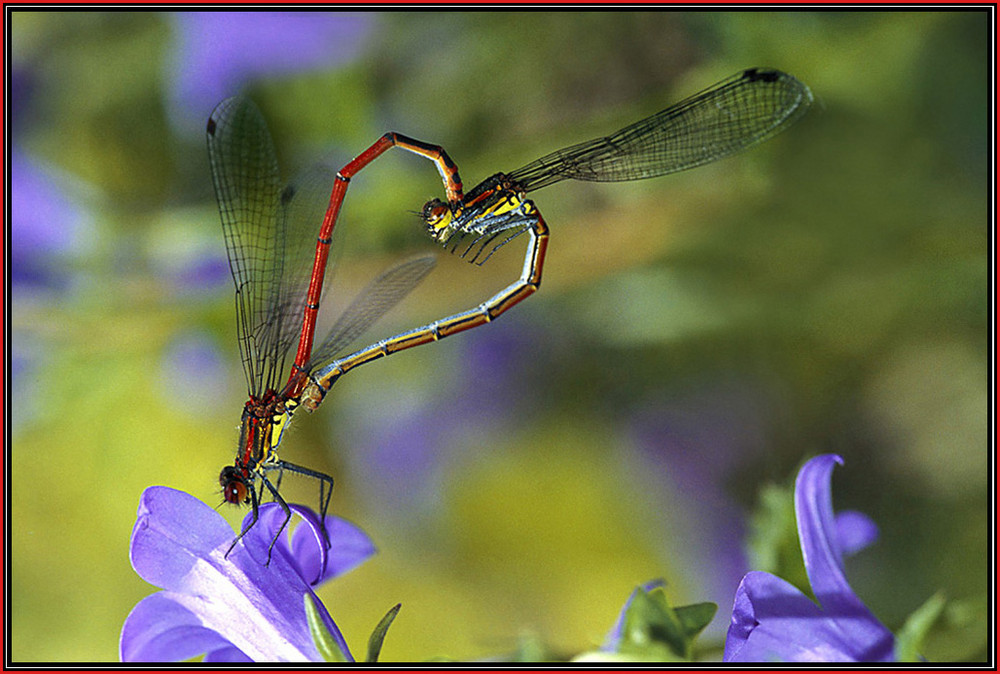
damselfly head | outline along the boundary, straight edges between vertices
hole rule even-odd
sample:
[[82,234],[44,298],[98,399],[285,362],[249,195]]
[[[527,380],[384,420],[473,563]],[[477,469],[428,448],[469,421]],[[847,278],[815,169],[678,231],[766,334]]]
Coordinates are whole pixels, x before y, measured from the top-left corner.
[[454,217],[454,212],[450,204],[435,198],[425,203],[421,213],[429,234],[437,240],[441,240],[445,236]]
[[250,504],[249,488],[245,478],[240,470],[235,465],[224,467],[220,473],[219,480],[222,490],[224,501],[235,505]]

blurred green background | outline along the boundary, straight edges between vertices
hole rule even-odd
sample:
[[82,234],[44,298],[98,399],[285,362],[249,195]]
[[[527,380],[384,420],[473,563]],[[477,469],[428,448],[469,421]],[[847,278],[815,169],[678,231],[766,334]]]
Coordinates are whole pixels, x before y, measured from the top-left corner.
[[[764,484],[787,481],[805,457],[835,451],[847,461],[834,477],[835,507],[864,510],[882,528],[879,543],[847,562],[855,590],[891,630],[938,589],[957,602],[924,653],[930,659],[983,658],[988,577],[988,12],[471,13],[251,15],[64,12],[12,13],[12,236],[11,657],[16,660],[115,660],[121,624],[133,604],[152,591],[128,566],[128,540],[141,490],[167,484],[218,505],[217,471],[233,457],[245,391],[234,336],[232,291],[205,153],[204,122],[216,102],[243,89],[268,118],[286,177],[320,160],[340,166],[389,129],[444,146],[459,165],[466,187],[565,145],[606,134],[749,66],[776,66],[806,81],[817,97],[813,110],[790,130],[747,154],[676,176],[627,184],[563,183],[532,194],[552,231],[542,290],[492,325],[371,364],[342,379],[317,414],[298,417],[281,456],[336,476],[332,510],[365,528],[380,550],[372,560],[319,592],[357,655],[383,612],[403,602],[382,654],[388,660],[501,656],[534,639],[560,654],[598,646],[634,585],[662,576],[673,603],[712,600],[721,607],[703,642],[711,658],[725,633],[736,585],[750,564],[742,554],[746,521]],[[341,306],[383,266],[411,252],[432,250],[413,211],[442,191],[437,173],[425,160],[393,151],[353,180],[338,228],[344,235],[328,307]],[[372,333],[372,339],[475,305],[518,276],[523,249],[519,239],[478,268],[442,251],[437,271]],[[312,505],[313,485],[287,479],[285,497]]]

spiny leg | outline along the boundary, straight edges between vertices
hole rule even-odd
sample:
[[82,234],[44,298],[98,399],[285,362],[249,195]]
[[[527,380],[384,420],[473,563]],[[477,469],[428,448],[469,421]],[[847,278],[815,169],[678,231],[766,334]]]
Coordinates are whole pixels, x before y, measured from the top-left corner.
[[268,488],[275,502],[278,503],[284,512],[285,518],[272,539],[268,547],[267,561],[264,566],[269,566],[273,549],[274,546],[291,519],[291,511],[288,505],[279,493],[276,487],[271,484],[264,473],[260,475],[261,482]]
[[316,479],[319,483],[320,523],[325,545],[328,550],[331,545],[325,525],[325,518],[328,510],[329,502],[332,496],[334,485],[334,480],[330,475],[288,462],[280,460],[273,464],[268,470],[276,469],[282,472],[286,470]]
[[245,525],[225,553],[224,558],[228,558],[228,556],[232,551],[236,545],[254,525],[258,522],[259,516],[259,497],[257,492],[254,488],[253,483],[249,487],[249,492],[251,497],[252,515],[250,522]]

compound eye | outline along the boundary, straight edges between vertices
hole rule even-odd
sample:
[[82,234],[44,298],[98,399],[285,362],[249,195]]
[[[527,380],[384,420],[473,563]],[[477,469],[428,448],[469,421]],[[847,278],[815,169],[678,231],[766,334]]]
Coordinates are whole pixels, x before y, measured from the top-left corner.
[[448,205],[438,199],[434,199],[425,203],[422,213],[422,217],[428,225],[434,225],[451,212]]
[[223,490],[224,500],[229,503],[238,505],[244,503],[247,497],[247,490],[245,484],[240,481],[234,481],[225,485]]
[[245,502],[248,496],[247,487],[233,466],[228,466],[222,470],[219,480],[222,487],[224,500],[229,503],[238,505]]

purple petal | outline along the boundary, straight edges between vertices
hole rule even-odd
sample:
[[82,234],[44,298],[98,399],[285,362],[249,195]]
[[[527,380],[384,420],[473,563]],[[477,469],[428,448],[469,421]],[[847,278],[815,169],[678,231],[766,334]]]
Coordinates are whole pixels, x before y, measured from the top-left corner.
[[326,519],[326,528],[330,543],[330,549],[326,552],[325,573],[319,573],[322,569],[318,546],[311,540],[314,532],[299,526],[292,536],[292,550],[305,578],[316,578],[312,583],[314,587],[351,570],[361,564],[376,552],[374,544],[368,535],[354,524],[340,518],[329,516]]
[[843,463],[843,459],[837,455],[827,454],[814,457],[802,467],[796,480],[795,495],[795,505],[798,530],[806,569],[814,595],[827,610],[844,609],[851,613],[864,605],[854,594],[845,576],[842,552],[839,546],[833,508],[831,479],[834,466]]
[[206,652],[202,662],[209,663],[248,663],[253,661],[238,649],[231,645],[230,645],[211,651]]
[[[370,538],[360,529],[351,523],[333,516],[326,516],[326,530],[330,545],[329,549],[325,546],[318,515],[310,509],[296,504],[289,504],[290,510],[303,517],[303,522],[291,531],[291,544],[287,536],[282,535],[275,544],[272,556],[281,554],[297,569],[303,580],[313,587],[353,569],[374,554],[375,548]],[[259,511],[260,522],[244,536],[244,542],[250,552],[259,563],[264,564],[267,558],[267,549],[285,517],[283,510],[275,503],[261,504]],[[243,523],[244,528],[249,522],[252,514],[248,513]]]
[[[268,567],[257,562],[244,545],[238,545],[224,558],[234,535],[220,515],[184,492],[156,486],[144,492],[132,541],[133,566],[146,580],[172,590],[170,599],[196,617],[198,625],[220,635],[212,650],[224,649],[226,641],[254,661],[305,661],[319,658],[307,626],[303,597],[312,590],[289,560],[287,548],[277,547]],[[266,519],[249,532],[270,542],[277,528],[266,530]],[[341,636],[321,603],[317,602],[325,623],[347,652]],[[139,633],[157,629],[167,634],[169,624],[157,623],[132,626]]]
[[[298,571],[297,565],[292,556],[287,537],[288,528],[294,524],[290,519],[285,526],[286,515],[279,504],[272,502],[261,504],[258,510],[258,521],[247,532],[242,539],[242,543],[248,553],[257,564],[264,566],[268,564],[269,560],[279,557]],[[245,530],[252,520],[253,512],[248,512],[240,526]],[[284,535],[276,536],[279,532]],[[272,549],[272,540],[274,544]]]
[[806,569],[812,590],[827,616],[834,618],[845,642],[850,643],[858,661],[892,660],[894,646],[892,634],[883,626],[856,595],[846,579],[833,511],[831,481],[834,465],[844,462],[839,456],[828,454],[813,458],[802,467],[796,480],[795,503],[798,531]]
[[140,576],[149,583],[165,589],[183,591],[186,578],[198,561],[220,546],[228,546],[234,535],[231,528],[216,512],[188,494],[166,487],[149,487],[141,495],[137,520],[133,529],[130,550],[130,557],[133,567]]
[[[845,595],[854,596],[844,573],[841,550],[837,545],[837,535],[832,504],[831,478],[834,464],[844,464],[841,457],[831,454],[814,457],[802,467],[796,479],[795,496],[796,519],[806,568],[813,592],[822,605],[833,608],[842,602]],[[852,608],[859,602],[848,600]]]
[[833,467],[843,459],[833,454],[815,457],[802,467],[796,481],[795,502],[798,531],[806,568],[813,591],[819,601],[819,606],[786,581],[760,571],[746,575],[738,588],[724,654],[725,661],[767,662],[772,661],[823,662],[862,661],[892,661],[894,653],[894,637],[874,616],[854,593],[846,580],[842,560],[844,541],[853,546],[872,537],[875,525],[858,513],[849,513],[838,522],[833,514],[831,482]]
[[[308,508],[289,503],[290,509],[301,516],[304,521],[291,532],[291,543],[286,539],[283,543],[297,567],[302,578],[313,587],[317,586],[323,580],[323,576],[328,564],[329,549],[327,544],[329,540],[323,535],[324,528],[317,513]],[[329,523],[334,517],[327,517],[326,522]],[[330,548],[335,543],[329,538]]]
[[878,539],[879,531],[877,524],[866,515],[858,511],[846,510],[837,513],[835,517],[836,532],[838,545],[845,556],[850,556],[869,546]]
[[853,645],[845,641],[834,620],[825,616],[819,607],[792,585],[784,580],[765,572],[750,572],[742,580],[736,594],[731,622],[727,635],[723,660],[727,662],[848,662],[857,660]]
[[198,616],[174,601],[170,592],[158,592],[143,599],[132,610],[124,623],[120,640],[120,657],[123,662],[163,662],[189,659],[215,649],[236,649],[216,632],[203,626]]

